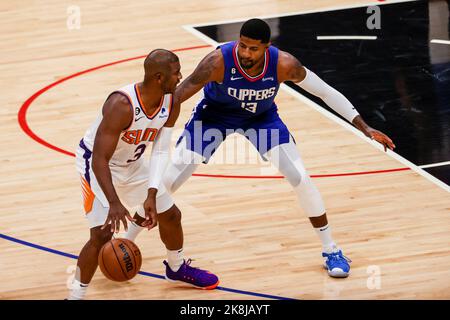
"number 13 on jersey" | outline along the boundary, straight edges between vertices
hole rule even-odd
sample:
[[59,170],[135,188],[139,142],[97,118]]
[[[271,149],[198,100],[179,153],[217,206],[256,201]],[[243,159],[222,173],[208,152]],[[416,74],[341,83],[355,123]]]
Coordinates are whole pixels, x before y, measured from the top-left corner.
[[253,113],[256,113],[257,106],[257,102],[243,102],[242,101],[241,106],[243,109]]

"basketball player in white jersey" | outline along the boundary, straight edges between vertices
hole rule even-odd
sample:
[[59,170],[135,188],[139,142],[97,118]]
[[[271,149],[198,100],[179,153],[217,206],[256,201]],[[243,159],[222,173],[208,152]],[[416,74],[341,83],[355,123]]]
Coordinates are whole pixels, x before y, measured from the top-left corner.
[[[349,259],[345,257],[333,239],[327,218],[325,207],[320,194],[306,170],[293,138],[286,126],[279,117],[274,99],[281,83],[287,81],[292,81],[307,91],[321,98],[333,109],[354,125],[366,135],[382,144],[386,148],[394,149],[395,145],[388,136],[366,124],[355,108],[343,95],[320,79],[316,74],[302,65],[295,57],[272,46],[270,42],[270,27],[261,19],[251,19],[244,23],[240,31],[240,38],[236,41],[224,44],[206,56],[191,75],[177,87],[175,95],[183,102],[203,88],[203,97],[195,108],[176,147],[171,164],[165,173],[164,182],[170,192],[175,192],[192,174],[201,162],[207,163],[212,154],[226,137],[230,129],[239,132],[256,132],[256,139],[246,136],[264,159],[268,159],[282,173],[293,188],[302,208],[317,233],[322,244],[322,255],[324,259],[324,266],[331,277],[347,277],[350,272]],[[261,129],[268,134],[273,130],[278,133],[280,139],[266,139],[266,143],[261,143],[263,135],[258,136]],[[206,130],[213,134],[205,134]]]
[[[81,141],[76,153],[77,170],[81,177],[85,211],[90,228],[90,239],[82,249],[78,259],[77,270],[70,294],[69,299],[83,299],[87,288],[98,266],[98,254],[103,245],[111,239],[114,232],[119,232],[121,222],[128,229],[127,219],[132,223],[137,223],[141,226],[150,229],[159,224],[160,236],[167,249],[168,261],[164,264],[181,269],[178,273],[165,274],[168,281],[180,281],[184,278],[196,278],[196,282],[192,284],[203,289],[214,289],[218,284],[218,278],[209,272],[189,266],[190,262],[179,260],[178,252],[183,243],[181,224],[176,222],[181,220],[181,214],[161,182],[163,172],[167,164],[171,133],[180,111],[180,104],[173,100],[172,94],[181,78],[179,58],[173,53],[163,49],[156,49],[148,55],[144,63],[145,74],[143,82],[133,83],[111,93],[104,103],[101,114],[88,130]],[[154,142],[149,162],[144,160],[143,154],[151,142]],[[128,211],[132,209],[137,211],[133,219]]]

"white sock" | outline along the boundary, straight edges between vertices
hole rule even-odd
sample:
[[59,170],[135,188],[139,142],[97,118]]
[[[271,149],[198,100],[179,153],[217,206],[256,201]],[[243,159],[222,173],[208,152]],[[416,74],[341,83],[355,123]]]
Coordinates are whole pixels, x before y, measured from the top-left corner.
[[182,248],[178,250],[167,250],[167,255],[169,267],[170,267],[172,271],[177,272],[183,263],[184,261],[184,255],[183,248]]
[[138,225],[133,222],[128,222],[128,230],[125,235],[124,237],[127,239],[132,241],[135,242],[135,240],[138,234],[146,228]]
[[74,279],[72,283],[70,294],[68,298],[68,300],[83,300],[86,294],[87,288],[88,288],[88,284],[83,284],[79,281],[75,279]]
[[330,253],[338,250],[337,247],[336,243],[333,241],[331,233],[331,229],[328,224],[327,225],[319,228],[314,228],[320,239],[322,243],[323,248],[323,252],[328,253]]

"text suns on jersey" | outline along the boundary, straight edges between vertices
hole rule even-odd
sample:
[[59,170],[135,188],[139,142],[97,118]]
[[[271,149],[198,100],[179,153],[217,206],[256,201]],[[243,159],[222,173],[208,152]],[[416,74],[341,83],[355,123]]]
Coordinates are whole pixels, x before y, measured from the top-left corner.
[[124,132],[121,138],[121,140],[129,144],[132,144],[137,145],[142,142],[147,142],[147,141],[151,142],[154,141],[158,133],[158,129],[154,128],[146,128],[144,132],[144,134],[142,129],[136,130],[128,130]]

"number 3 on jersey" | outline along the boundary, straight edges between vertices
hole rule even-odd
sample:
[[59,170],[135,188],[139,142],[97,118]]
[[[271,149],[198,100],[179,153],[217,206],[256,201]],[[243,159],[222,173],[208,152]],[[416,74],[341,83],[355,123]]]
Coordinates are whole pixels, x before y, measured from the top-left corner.
[[144,153],[146,148],[146,146],[145,144],[141,144],[136,148],[134,156],[134,159],[131,159],[127,160],[127,163],[133,162],[138,160]]
[[253,113],[256,113],[257,106],[257,102],[243,102],[242,101],[241,106],[243,109]]

